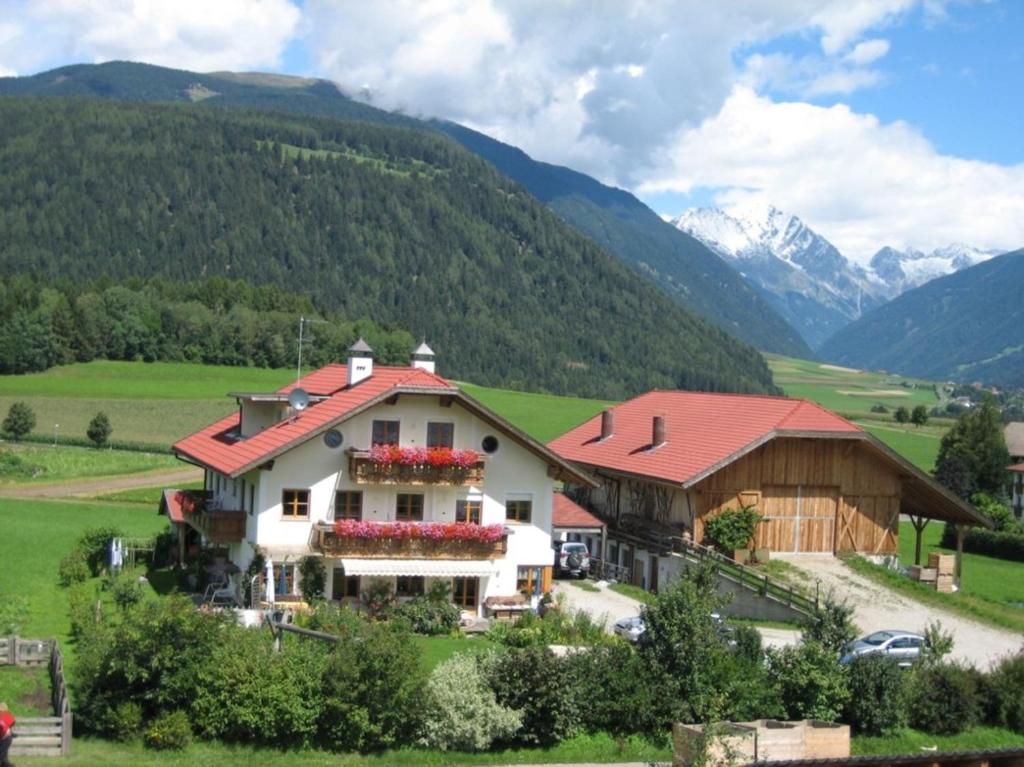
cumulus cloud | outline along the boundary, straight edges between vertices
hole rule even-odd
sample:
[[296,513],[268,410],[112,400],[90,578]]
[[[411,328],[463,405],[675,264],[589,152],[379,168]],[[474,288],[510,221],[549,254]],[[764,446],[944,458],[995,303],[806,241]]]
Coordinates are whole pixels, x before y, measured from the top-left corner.
[[942,155],[917,130],[901,122],[883,124],[874,116],[856,113],[843,105],[824,107],[795,102],[776,102],[740,85],[734,89],[717,115],[674,137],[665,165],[644,184],[646,191],[689,191],[698,186],[723,189],[716,202],[727,209],[769,203],[797,214],[828,237],[844,254],[864,263],[882,246],[933,248],[961,240],[985,248],[1010,250],[1024,245],[1024,164],[1011,167]]
[[[459,121],[519,146],[541,159],[575,165],[606,180],[635,184],[640,169],[680,126],[695,125],[718,111],[737,79],[734,55],[744,48],[791,33],[813,30],[830,52],[842,51],[872,26],[900,14],[919,0],[857,0],[853,11],[848,0],[788,0],[783,4],[751,0],[709,3],[698,0],[582,0],[398,0],[340,4],[326,0],[310,0],[305,5],[306,43],[318,70],[350,92],[383,107]],[[849,68],[820,67],[817,76],[800,79],[801,90],[842,93],[877,82],[877,75]]]
[[60,57],[59,65],[73,61],[95,62],[124,59],[202,71],[276,66],[299,24],[301,12],[290,0],[176,0],[172,2],[147,2],[143,0],[109,0],[100,3],[87,0],[41,0],[37,2],[3,2],[6,17],[19,20],[18,30],[5,41],[0,33],[0,65],[30,73]]
[[845,57],[846,60],[854,64],[863,66],[871,63],[883,57],[888,53],[890,46],[888,40],[875,38],[858,43]]

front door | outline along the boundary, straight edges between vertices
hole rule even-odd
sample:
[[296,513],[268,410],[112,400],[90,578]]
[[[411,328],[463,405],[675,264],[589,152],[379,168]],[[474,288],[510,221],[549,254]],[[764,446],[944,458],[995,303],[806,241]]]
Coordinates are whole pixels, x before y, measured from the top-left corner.
[[830,486],[768,486],[763,489],[761,511],[766,520],[759,526],[755,544],[778,552],[831,553],[834,549],[835,520],[838,507],[839,488]]

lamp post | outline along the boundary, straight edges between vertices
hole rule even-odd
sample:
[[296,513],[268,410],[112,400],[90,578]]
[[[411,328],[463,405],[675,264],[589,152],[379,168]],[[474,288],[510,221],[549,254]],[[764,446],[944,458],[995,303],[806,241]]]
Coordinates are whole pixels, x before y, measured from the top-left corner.
[[58,438],[59,424],[54,424],[54,439],[53,446],[56,447],[57,445]]

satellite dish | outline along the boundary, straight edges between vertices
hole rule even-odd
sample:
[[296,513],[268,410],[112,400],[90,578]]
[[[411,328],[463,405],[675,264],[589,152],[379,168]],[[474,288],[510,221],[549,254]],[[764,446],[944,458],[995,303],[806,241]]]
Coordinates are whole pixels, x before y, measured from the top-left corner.
[[290,393],[288,397],[289,405],[296,411],[302,411],[308,407],[310,400],[308,393],[304,390],[300,388],[295,388]]

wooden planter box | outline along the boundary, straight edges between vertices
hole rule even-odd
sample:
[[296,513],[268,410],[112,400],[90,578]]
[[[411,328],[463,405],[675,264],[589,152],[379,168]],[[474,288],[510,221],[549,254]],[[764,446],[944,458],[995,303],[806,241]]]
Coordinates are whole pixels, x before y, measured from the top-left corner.
[[845,758],[850,756],[850,725],[833,723],[807,719],[804,723],[804,750],[803,759]]
[[438,467],[427,464],[408,465],[395,463],[389,464],[379,464],[371,461],[369,451],[351,450],[349,454],[349,473],[352,480],[358,484],[436,485],[463,486],[481,485],[484,481],[485,475],[483,459],[469,467],[454,466],[444,466]]
[[676,723],[673,726],[673,767],[689,767],[697,763],[704,767],[724,767],[747,764],[757,760],[757,729],[745,725],[729,723],[720,723],[714,726],[717,732],[709,739],[703,725]]
[[423,538],[374,538],[370,539],[343,537],[336,534],[333,529],[319,526],[316,530],[316,546],[326,556],[392,559],[494,559],[502,556],[507,551],[507,534],[496,542],[427,539]]

